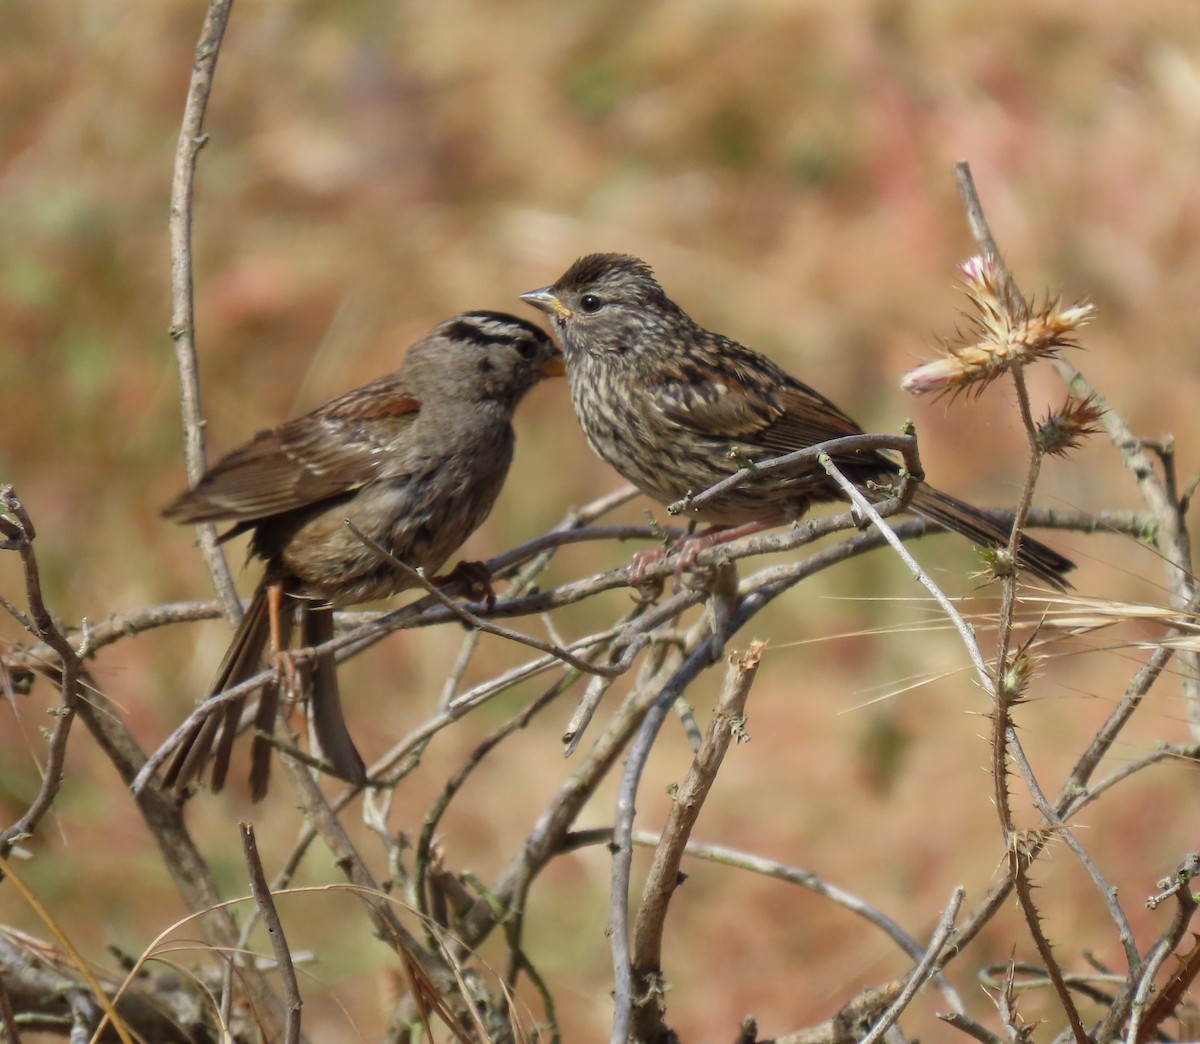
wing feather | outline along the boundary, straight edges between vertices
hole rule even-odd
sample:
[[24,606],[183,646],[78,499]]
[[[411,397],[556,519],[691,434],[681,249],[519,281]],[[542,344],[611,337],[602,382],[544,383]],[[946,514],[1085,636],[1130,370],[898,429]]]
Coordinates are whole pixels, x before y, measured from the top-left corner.
[[[712,380],[711,374],[692,362],[677,367],[674,379],[662,383],[656,390],[656,401],[665,418],[689,432],[726,441],[751,455],[770,456],[781,455],[839,437],[862,434],[860,426],[832,402],[763,357],[750,358],[749,350],[736,342],[714,335],[714,348],[722,357],[723,369],[721,382]],[[880,454],[874,452],[837,458],[851,464],[894,471],[896,465]]]
[[351,492],[374,477],[418,415],[420,404],[408,391],[395,372],[331,402],[308,415],[259,433],[253,440],[224,457],[207,472],[199,484],[164,509],[165,515],[183,522],[224,521],[247,522],[301,508]]

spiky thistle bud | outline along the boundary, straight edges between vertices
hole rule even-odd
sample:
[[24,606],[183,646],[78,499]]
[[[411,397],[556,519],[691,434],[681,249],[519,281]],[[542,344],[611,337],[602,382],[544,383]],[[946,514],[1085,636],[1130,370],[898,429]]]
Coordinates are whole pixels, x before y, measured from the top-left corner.
[[1079,447],[1083,439],[1100,431],[1099,421],[1104,411],[1092,394],[1082,400],[1076,399],[1069,392],[1064,404],[1057,412],[1051,410],[1037,428],[1037,443],[1042,452],[1065,457],[1069,451]]

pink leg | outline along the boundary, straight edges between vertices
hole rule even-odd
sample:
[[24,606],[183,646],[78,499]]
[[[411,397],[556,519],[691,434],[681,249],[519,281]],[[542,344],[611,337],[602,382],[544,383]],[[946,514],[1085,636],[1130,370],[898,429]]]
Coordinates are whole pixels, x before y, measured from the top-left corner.
[[678,560],[675,572],[677,582],[682,573],[692,569],[699,554],[705,550],[780,525],[786,518],[781,514],[775,514],[766,518],[730,527],[713,526],[700,533],[685,538],[676,545],[675,549],[678,553]]
[[645,575],[649,568],[666,556],[667,551],[663,546],[636,552],[632,557],[628,575],[632,587],[652,589],[647,591],[648,600],[653,601],[662,591],[664,582],[660,579],[648,579]]
[[[699,533],[682,539],[671,549],[679,555],[674,574],[675,586],[679,584],[682,574],[692,569],[699,554],[708,549],[781,524],[787,519],[781,512],[762,519],[730,527],[712,526]],[[645,574],[652,565],[664,557],[666,551],[660,547],[636,553],[633,557],[629,572],[630,583],[636,587],[645,587],[655,583],[661,588],[661,581],[648,580]]]
[[[279,584],[272,584],[267,590],[270,634],[269,660],[278,673],[278,685],[284,694],[289,707],[295,702],[298,686],[297,669],[295,661],[288,651],[292,621],[291,610],[283,604],[285,596],[283,586]],[[271,730],[274,724],[272,719]]]

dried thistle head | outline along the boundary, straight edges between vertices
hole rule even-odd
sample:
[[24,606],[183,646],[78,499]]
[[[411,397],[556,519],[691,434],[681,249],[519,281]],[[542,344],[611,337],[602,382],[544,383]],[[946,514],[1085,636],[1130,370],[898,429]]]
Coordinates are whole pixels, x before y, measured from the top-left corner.
[[1064,456],[1071,450],[1078,448],[1086,437],[1100,432],[1099,420],[1105,411],[1093,394],[1082,400],[1076,399],[1069,393],[1063,405],[1057,412],[1051,411],[1037,427],[1037,445],[1043,453]]
[[955,395],[972,388],[978,393],[999,376],[1016,366],[1025,365],[1054,354],[1062,348],[1079,347],[1073,334],[1090,319],[1092,305],[1084,303],[1063,310],[1058,299],[1049,299],[1039,308],[1021,304],[1015,294],[1007,292],[998,267],[992,259],[977,255],[964,263],[960,269],[974,311],[963,313],[968,323],[967,333],[959,335],[958,343],[945,342],[943,357],[908,371],[901,383],[901,388],[915,395],[931,392]]

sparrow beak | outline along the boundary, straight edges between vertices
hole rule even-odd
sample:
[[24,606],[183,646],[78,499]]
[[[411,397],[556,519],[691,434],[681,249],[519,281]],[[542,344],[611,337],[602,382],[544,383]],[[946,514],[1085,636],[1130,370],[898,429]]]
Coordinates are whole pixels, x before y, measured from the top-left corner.
[[520,295],[521,299],[539,310],[556,317],[564,319],[571,319],[572,313],[554,292],[550,286],[528,292]]
[[559,351],[544,361],[540,368],[541,374],[545,377],[562,377],[566,374],[564,357]]

